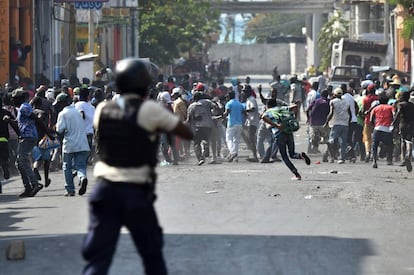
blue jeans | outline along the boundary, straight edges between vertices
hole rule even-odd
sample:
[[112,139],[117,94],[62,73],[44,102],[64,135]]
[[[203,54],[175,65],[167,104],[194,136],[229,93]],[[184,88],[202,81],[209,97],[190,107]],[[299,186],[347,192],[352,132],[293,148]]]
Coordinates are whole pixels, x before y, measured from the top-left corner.
[[[86,172],[87,166],[87,160],[89,156],[90,151],[80,151],[82,152],[63,153],[63,168],[65,179],[65,187],[68,193],[74,193],[75,189],[72,172],[72,169],[76,169],[79,179],[87,178]],[[73,163],[74,165],[76,167],[73,167]]]
[[[160,135],[160,139],[161,151],[164,157],[165,161],[170,162],[178,163],[179,158],[179,154],[176,145],[176,138],[174,135],[165,133],[161,133]],[[168,152],[169,148],[171,148],[173,160],[171,160],[171,157]]]
[[119,182],[113,183],[99,177],[95,186],[89,198],[89,223],[88,232],[83,242],[82,249],[82,254],[86,262],[83,272],[84,275],[107,274],[114,254],[122,226],[125,226],[129,231],[136,247],[142,259],[145,270],[145,274],[152,274],[163,275],[167,274],[167,270],[162,251],[163,243],[163,236],[161,227],[159,225],[155,210],[153,205],[155,198],[151,187],[147,188],[144,184],[135,184]]
[[30,190],[39,184],[37,179],[33,171],[30,159],[33,147],[37,144],[37,138],[22,138],[19,143],[17,160],[18,168],[22,178],[23,184],[26,190]]
[[278,151],[278,145],[277,138],[270,128],[269,130],[268,128],[270,140],[270,144],[265,153],[263,160],[269,161],[271,159],[269,158],[276,159]]
[[[328,147],[332,150],[333,145],[336,139],[340,140],[339,141],[340,147],[340,159],[345,161],[346,157],[347,140],[348,134],[348,128],[350,127],[343,125],[334,125],[331,129],[328,143]],[[332,157],[334,154],[332,151],[331,153]]]

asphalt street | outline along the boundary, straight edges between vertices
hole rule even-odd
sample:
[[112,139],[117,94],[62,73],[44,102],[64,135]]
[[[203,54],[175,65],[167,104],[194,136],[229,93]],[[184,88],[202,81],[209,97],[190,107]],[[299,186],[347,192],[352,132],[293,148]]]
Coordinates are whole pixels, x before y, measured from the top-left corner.
[[[170,274],[199,275],[302,274],[342,274],[347,275],[384,274],[414,274],[414,238],[412,232],[414,224],[414,175],[398,165],[388,166],[381,159],[378,170],[363,162],[339,164],[322,162],[321,155],[311,155],[311,165],[307,167],[303,160],[293,160],[302,175],[302,181],[292,181],[290,172],[282,162],[263,164],[245,161],[249,154],[243,144],[238,162],[197,166],[194,155],[177,166],[165,166],[157,168],[159,176],[157,188],[158,199],[156,203],[159,219],[165,234],[165,254]],[[80,274],[84,263],[80,254],[81,243],[87,229],[87,198],[94,185],[93,172],[89,169],[90,184],[85,196],[64,197],[64,184],[62,171],[51,173],[52,184],[32,198],[17,198],[23,187],[18,176],[4,182],[3,191],[0,197],[0,275],[52,274],[63,275]],[[141,263],[127,231],[123,231],[109,274],[143,274]],[[5,258],[6,247],[15,240],[24,240],[26,254],[23,260],[10,261]],[[303,124],[295,136],[298,151],[305,150],[306,128]]]

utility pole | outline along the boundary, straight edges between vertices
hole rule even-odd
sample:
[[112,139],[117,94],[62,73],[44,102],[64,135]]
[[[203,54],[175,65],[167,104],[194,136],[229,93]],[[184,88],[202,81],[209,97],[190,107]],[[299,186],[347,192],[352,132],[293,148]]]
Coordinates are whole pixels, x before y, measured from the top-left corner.
[[132,0],[128,1],[127,6],[130,10],[130,16],[131,22],[130,27],[131,29],[130,38],[131,56],[138,57],[139,57],[139,23],[138,25],[139,19],[139,13],[138,15],[139,5],[138,0]]
[[137,4],[136,17],[137,18],[136,23],[136,54],[137,57],[140,57],[139,50],[140,34],[139,29],[140,25],[139,18],[139,0],[137,0]]
[[75,73],[76,73],[76,65],[72,60],[76,55],[76,22],[75,15],[76,11],[74,7],[71,3],[64,3],[64,20],[62,36],[62,64],[67,65],[67,68],[63,67],[61,73],[64,73],[67,77]]
[[69,20],[70,24],[69,29],[69,53],[70,53],[69,57],[71,60],[71,62],[69,62],[69,70],[68,77],[73,76],[71,75],[76,75],[77,69],[76,54],[77,56],[76,39],[76,10],[74,6],[75,5],[70,4],[70,11]]
[[131,13],[131,56],[138,56],[137,46],[136,46],[138,41],[137,36],[137,28],[136,23],[137,17],[136,19],[137,8],[134,7],[130,9]]
[[235,14],[232,18],[232,43],[235,43],[236,27],[236,18]]
[[410,79],[411,83],[410,84],[410,88],[413,85],[414,81],[414,38],[413,36],[410,40],[411,48],[411,66]]
[[94,16],[93,14],[94,10],[90,8],[89,13],[88,31],[88,33],[89,49],[89,53],[93,54],[94,52],[94,36],[95,32],[94,23]]

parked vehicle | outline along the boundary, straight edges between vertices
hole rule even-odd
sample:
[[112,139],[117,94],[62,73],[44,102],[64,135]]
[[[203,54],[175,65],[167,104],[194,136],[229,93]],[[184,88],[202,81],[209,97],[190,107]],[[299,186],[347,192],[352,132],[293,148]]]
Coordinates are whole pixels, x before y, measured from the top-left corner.
[[361,82],[364,78],[365,74],[363,68],[359,66],[345,65],[343,66],[336,66],[331,69],[331,73],[329,77],[328,85],[332,85],[334,89],[341,86],[341,84],[348,84],[351,79],[353,80],[356,86],[354,87],[359,87]]
[[368,72],[371,66],[385,66],[387,62],[386,59],[388,44],[372,41],[351,40],[342,38],[338,43],[334,43],[332,47],[331,67],[338,66],[349,65],[358,66],[363,68],[365,72]]

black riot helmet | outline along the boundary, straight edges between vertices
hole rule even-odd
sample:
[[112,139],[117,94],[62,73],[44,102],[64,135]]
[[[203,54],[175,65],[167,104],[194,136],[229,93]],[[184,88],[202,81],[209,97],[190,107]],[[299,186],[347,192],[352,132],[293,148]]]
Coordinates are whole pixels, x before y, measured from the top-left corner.
[[115,79],[116,85],[120,94],[133,93],[145,96],[148,91],[148,87],[152,84],[153,80],[150,71],[150,63],[140,60],[137,58],[127,58],[121,60],[117,62],[115,70]]

